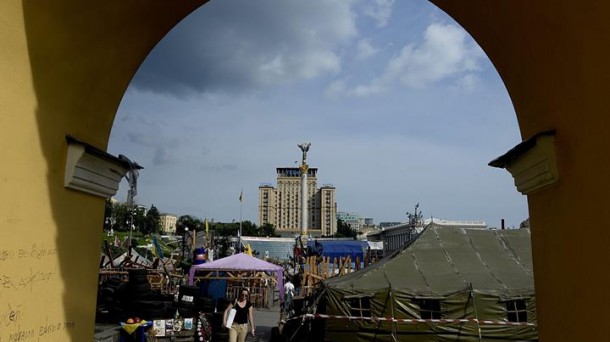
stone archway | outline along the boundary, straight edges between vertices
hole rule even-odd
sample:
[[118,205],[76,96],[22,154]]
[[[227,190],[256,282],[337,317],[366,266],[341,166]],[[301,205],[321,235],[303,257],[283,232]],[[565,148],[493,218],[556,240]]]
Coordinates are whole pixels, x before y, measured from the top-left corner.
[[559,181],[528,195],[528,202],[531,224],[540,339],[544,341],[604,340],[603,334],[596,326],[600,319],[609,317],[600,300],[609,273],[603,267],[608,259],[603,247],[610,245],[610,235],[600,222],[606,222],[608,183],[605,179],[610,167],[609,159],[602,157],[602,152],[609,144],[604,129],[608,123],[608,103],[604,100],[610,71],[605,57],[610,49],[607,35],[610,29],[607,22],[610,5],[595,1],[587,1],[576,4],[565,1],[464,1],[432,0],[467,29],[486,52],[495,65],[505,84],[515,107],[523,140],[548,130],[556,129],[555,144]]

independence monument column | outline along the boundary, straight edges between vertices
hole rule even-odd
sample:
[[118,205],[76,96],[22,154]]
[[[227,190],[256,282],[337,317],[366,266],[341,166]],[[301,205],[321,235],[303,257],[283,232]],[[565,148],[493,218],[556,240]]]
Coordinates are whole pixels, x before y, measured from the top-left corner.
[[307,154],[311,143],[305,143],[297,145],[302,151],[302,162],[299,168],[301,176],[301,237],[307,237],[308,217],[308,197],[307,184],[308,166],[306,162]]

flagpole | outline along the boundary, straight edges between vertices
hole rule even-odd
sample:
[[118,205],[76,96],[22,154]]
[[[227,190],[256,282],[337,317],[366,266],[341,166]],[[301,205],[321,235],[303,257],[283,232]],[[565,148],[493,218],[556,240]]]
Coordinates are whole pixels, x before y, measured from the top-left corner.
[[243,187],[240,193],[240,199],[239,197],[240,203],[240,221],[238,239],[238,247],[241,252],[241,246],[242,228],[242,216],[243,198]]
[[204,224],[205,222],[205,247],[209,249],[211,244],[209,242],[209,235],[208,230],[209,232],[209,227],[207,218],[206,217]]

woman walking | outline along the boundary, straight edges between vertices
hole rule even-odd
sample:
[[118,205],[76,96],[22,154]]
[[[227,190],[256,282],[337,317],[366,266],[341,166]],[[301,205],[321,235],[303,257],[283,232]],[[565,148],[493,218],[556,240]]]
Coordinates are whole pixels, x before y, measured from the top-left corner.
[[244,342],[248,332],[248,324],[250,327],[250,331],[253,337],[255,334],[255,327],[253,317],[253,308],[252,303],[248,300],[249,292],[245,288],[240,291],[239,299],[238,297],[234,302],[230,302],[224,312],[223,319],[223,327],[227,327],[227,318],[231,309],[236,309],[235,316],[229,330],[229,342]]

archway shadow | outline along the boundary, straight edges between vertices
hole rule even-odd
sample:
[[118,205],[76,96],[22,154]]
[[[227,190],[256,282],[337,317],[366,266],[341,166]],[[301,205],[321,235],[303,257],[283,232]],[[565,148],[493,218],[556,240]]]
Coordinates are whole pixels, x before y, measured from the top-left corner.
[[[77,341],[93,334],[100,243],[99,234],[103,217],[104,199],[65,189],[63,185],[67,146],[65,136],[70,134],[103,150],[106,148],[115,113],[123,95],[135,71],[156,43],[178,22],[207,1],[204,0],[185,0],[178,3],[167,1],[125,1],[84,3],[80,1],[45,1],[23,0],[23,8],[25,28],[36,102],[35,110],[41,151],[47,161],[46,179],[49,203],[55,225],[56,230],[57,266],[57,282],[49,284],[45,294],[55,296],[54,291],[63,290],[63,319],[75,328],[68,330],[72,341]],[[33,227],[22,236],[35,236],[40,227]],[[58,309],[50,307],[47,315]],[[41,193],[33,196],[46,196]]]

